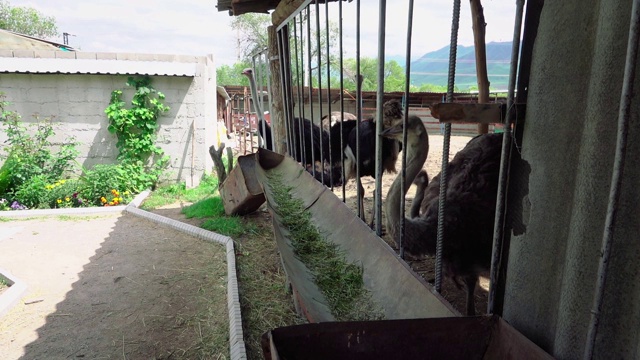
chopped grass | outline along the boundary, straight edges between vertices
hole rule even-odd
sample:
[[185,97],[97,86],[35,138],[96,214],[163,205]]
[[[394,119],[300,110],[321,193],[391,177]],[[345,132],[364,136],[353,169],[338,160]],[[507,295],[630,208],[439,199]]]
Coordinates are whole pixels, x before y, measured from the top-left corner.
[[294,252],[312,273],[316,284],[325,296],[332,314],[339,321],[368,320],[375,320],[384,318],[380,308],[372,301],[370,292],[364,287],[362,266],[347,262],[343,253],[337,245],[323,238],[316,227],[311,222],[311,215],[305,210],[301,200],[293,198],[290,193],[292,187],[285,185],[282,181],[280,174],[271,171],[269,177],[274,199],[283,222],[290,232],[290,239]]

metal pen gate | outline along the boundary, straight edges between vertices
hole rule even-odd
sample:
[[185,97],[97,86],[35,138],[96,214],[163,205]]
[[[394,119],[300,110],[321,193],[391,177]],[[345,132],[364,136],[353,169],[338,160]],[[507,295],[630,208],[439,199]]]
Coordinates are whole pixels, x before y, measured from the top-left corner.
[[[311,158],[308,170],[323,183],[325,175],[333,178],[330,155],[322,150],[306,154],[309,148],[323,149],[329,143],[338,142],[342,145],[346,140],[320,136],[304,136],[303,118],[310,120],[312,132],[322,133],[322,118],[337,110],[340,114],[340,124],[344,123],[345,103],[345,80],[344,53],[343,2],[332,3],[307,0],[276,29],[281,76],[280,80],[283,93],[287,151],[295,159]],[[442,281],[442,243],[447,240],[442,221],[446,208],[447,164],[449,160],[449,143],[451,135],[451,123],[445,123],[442,168],[440,186],[438,231],[436,253],[435,289],[440,293]],[[359,148],[360,136],[358,129],[363,118],[362,81],[360,64],[361,56],[361,0],[355,0],[356,16],[355,21],[356,73],[351,75],[350,84],[355,83],[355,105],[356,125],[356,154],[360,154]],[[380,0],[379,4],[378,59],[376,109],[375,119],[383,119],[382,106],[385,98],[384,84],[386,1]],[[375,231],[380,236],[382,232],[382,193],[382,156],[380,144],[380,134],[383,129],[383,121],[376,121],[376,167],[374,203]],[[445,102],[454,102],[454,84],[460,1],[454,2],[452,19],[448,82]],[[519,1],[516,19],[513,48],[507,107],[511,108],[514,102],[515,82],[522,15],[524,1]],[[407,15],[407,40],[405,73],[406,83],[404,101],[409,98],[413,5],[413,1],[409,1],[409,9]],[[338,33],[337,56],[332,56],[336,49],[330,38],[330,7],[335,5],[337,9]],[[496,241],[491,272],[492,283],[497,283],[497,278],[501,241]],[[504,156],[500,179],[499,204],[504,201],[508,156]],[[512,123],[511,112],[507,111],[505,123],[504,149],[509,149]],[[504,220],[503,207],[499,205],[495,229],[500,229]],[[494,313],[495,288],[491,287],[488,313]],[[404,229],[404,196],[401,200],[401,229]],[[402,152],[402,177],[405,178],[406,152]],[[337,80],[338,95],[332,93],[332,77]],[[408,102],[405,102],[404,123],[408,121]],[[405,258],[401,235],[399,245],[400,256]],[[356,180],[361,177],[360,166],[356,166]],[[342,199],[345,200],[345,184],[342,180]],[[495,237],[500,239],[504,235],[497,230]],[[333,96],[337,98],[335,108],[331,105]],[[357,198],[363,197],[358,187]],[[362,211],[358,200],[358,215]],[[306,100],[309,104],[308,109],[304,106]],[[406,129],[403,138],[406,144]],[[326,112],[323,106],[327,101]],[[341,165],[344,169],[344,157]]]

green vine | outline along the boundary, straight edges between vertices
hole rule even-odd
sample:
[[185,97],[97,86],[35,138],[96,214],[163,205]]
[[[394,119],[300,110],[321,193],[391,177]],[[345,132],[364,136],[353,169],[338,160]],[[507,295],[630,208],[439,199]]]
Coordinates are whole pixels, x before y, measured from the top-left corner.
[[[128,174],[136,183],[154,186],[169,161],[169,157],[165,155],[163,150],[155,144],[158,127],[158,119],[162,113],[169,111],[169,107],[163,104],[164,94],[154,89],[151,85],[151,79],[148,75],[137,79],[129,77],[127,81],[127,86],[135,87],[136,91],[132,99],[130,109],[125,108],[125,103],[122,99],[123,91],[117,90],[112,92],[109,106],[105,109],[109,122],[108,131],[117,137],[116,146],[119,150],[118,160]],[[152,162],[148,161],[152,158]]]
[[131,161],[135,162],[140,161],[144,163],[153,155],[162,156],[164,153],[162,149],[155,145],[156,133],[158,126],[157,121],[162,113],[169,111],[169,107],[163,104],[164,94],[154,89],[151,85],[151,78],[146,76],[138,79],[128,77],[127,86],[135,87],[136,91],[131,102],[131,109],[125,109],[125,103],[122,99],[123,92],[119,90],[112,91],[110,104],[105,111],[109,120],[108,132],[116,135],[118,140],[116,145],[119,150],[118,160],[125,162]]

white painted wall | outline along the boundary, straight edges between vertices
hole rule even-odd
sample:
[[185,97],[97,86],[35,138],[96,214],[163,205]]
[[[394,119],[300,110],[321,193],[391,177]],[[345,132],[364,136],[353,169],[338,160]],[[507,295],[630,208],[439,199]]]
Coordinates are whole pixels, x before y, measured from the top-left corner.
[[[33,114],[37,114],[41,117],[52,117],[57,128],[54,140],[60,141],[69,136],[73,136],[80,142],[78,162],[87,167],[101,163],[114,163],[117,152],[115,136],[107,131],[108,121],[104,111],[109,103],[111,92],[117,89],[123,90],[125,101],[130,101],[133,90],[125,85],[128,76],[139,76],[116,73],[106,74],[41,73],[45,67],[49,72],[51,66],[69,69],[75,64],[87,67],[87,72],[101,71],[121,71],[129,66],[137,72],[146,67],[161,75],[152,75],[152,86],[166,96],[165,103],[171,109],[159,119],[160,126],[157,143],[171,159],[164,181],[185,181],[188,187],[197,186],[204,172],[210,172],[213,165],[207,149],[216,141],[216,86],[215,69],[212,57],[181,57],[156,55],[151,59],[161,59],[165,61],[135,61],[139,58],[149,59],[149,54],[116,54],[98,53],[91,59],[90,53],[79,53],[78,59],[38,58],[38,52],[27,53],[23,52],[17,54],[35,63],[29,73],[0,73],[0,91],[5,93],[7,101],[11,102],[10,109],[18,111],[25,122],[34,122]],[[7,137],[3,130],[0,134],[0,153]],[[12,54],[5,52],[0,54],[0,65]],[[112,60],[100,60],[99,54]],[[14,56],[10,61],[21,61]]]

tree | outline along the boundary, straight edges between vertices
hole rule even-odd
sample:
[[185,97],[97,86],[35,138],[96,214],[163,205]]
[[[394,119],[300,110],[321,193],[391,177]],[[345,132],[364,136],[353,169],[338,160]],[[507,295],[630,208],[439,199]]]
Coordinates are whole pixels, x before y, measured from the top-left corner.
[[232,85],[249,86],[247,77],[241,74],[244,69],[251,66],[248,61],[242,61],[234,64],[230,66],[226,65],[219,66],[216,70],[217,82],[218,85],[223,86]]
[[25,7],[11,6],[7,0],[0,0],[0,29],[3,29],[31,36],[42,38],[50,38],[58,35],[57,25],[54,17],[46,16],[38,11],[30,7]]
[[[398,91],[404,91],[406,81],[404,69],[394,60],[385,62],[384,76],[385,92]],[[363,77],[362,91],[375,91],[378,87],[378,62],[377,58],[370,58],[364,57],[360,59],[360,73]],[[344,60],[344,83],[345,89],[356,91],[356,78],[357,74],[356,59],[350,58]]]
[[266,30],[269,25],[271,25],[271,16],[265,14],[247,13],[240,16],[236,16],[232,18],[231,27],[237,32],[239,53],[239,60],[250,61],[253,54],[268,48],[268,34]]

